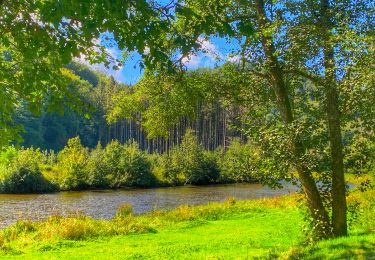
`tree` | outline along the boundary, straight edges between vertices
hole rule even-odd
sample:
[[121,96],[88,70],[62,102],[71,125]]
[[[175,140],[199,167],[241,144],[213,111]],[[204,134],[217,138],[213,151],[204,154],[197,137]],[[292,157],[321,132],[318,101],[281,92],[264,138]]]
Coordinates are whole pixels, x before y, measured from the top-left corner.
[[[349,106],[343,107],[341,101],[356,92],[352,89],[369,87],[367,80],[359,80],[351,81],[358,76],[353,76],[352,71],[357,71],[361,74],[366,73],[367,67],[374,67],[374,60],[366,58],[373,56],[374,47],[373,40],[373,5],[367,1],[333,1],[322,0],[318,1],[304,1],[302,8],[295,6],[297,3],[290,3],[290,14],[296,14],[296,17],[287,19],[289,37],[294,45],[291,49],[292,62],[289,63],[291,68],[290,72],[310,80],[318,86],[322,87],[330,146],[332,181],[332,222],[334,235],[338,236],[347,234],[346,219],[346,210],[344,170],[344,161],[342,131],[343,119],[354,112]],[[364,116],[356,115],[357,119]],[[350,86],[344,86],[350,81]],[[364,113],[360,109],[357,113]],[[307,49],[308,44],[311,48]]]
[[168,21],[161,18],[160,14],[164,9],[146,1],[132,1],[126,2],[120,1],[94,0],[79,2],[72,0],[56,1],[52,0],[42,1],[36,1],[22,0],[18,1],[4,0],[0,2],[0,97],[2,101],[0,105],[0,145],[7,144],[15,138],[19,129],[14,123],[13,116],[14,109],[22,102],[26,103],[31,111],[37,114],[41,111],[43,101],[47,99],[49,109],[62,108],[61,104],[67,105],[81,112],[85,107],[83,103],[69,88],[69,83],[74,79],[74,75],[64,67],[74,59],[83,57],[91,63],[103,63],[107,66],[118,67],[120,61],[108,55],[104,46],[100,44],[101,33],[110,32],[114,33],[120,48],[127,51],[137,51],[141,54],[148,45],[153,56],[146,57],[144,64],[152,64],[152,59],[165,60],[167,56],[163,51],[163,46],[158,44],[161,31],[166,30]]
[[[177,35],[191,43],[198,43],[200,38],[216,34],[240,39],[241,47],[238,53],[241,62],[236,66],[226,66],[221,70],[211,73],[209,78],[187,75],[168,76],[161,73],[157,75],[147,75],[143,83],[150,79],[154,82],[145,86],[152,97],[145,100],[159,100],[152,103],[146,111],[159,116],[157,120],[165,124],[157,124],[161,129],[168,121],[173,123],[181,112],[188,111],[196,106],[198,101],[221,92],[227,98],[227,102],[235,101],[244,106],[247,112],[242,119],[248,125],[244,129],[253,140],[263,147],[263,155],[270,159],[269,175],[289,179],[286,173],[291,169],[296,169],[307,199],[308,204],[319,238],[346,235],[346,209],[342,138],[342,118],[352,122],[360,117],[367,122],[373,121],[373,116],[353,99],[362,88],[373,93],[373,78],[363,77],[362,69],[373,76],[370,70],[374,65],[373,53],[374,49],[373,24],[371,13],[372,4],[367,1],[337,1],[331,4],[326,1],[255,1],[185,1],[183,6],[177,5],[175,11],[178,19],[171,30]],[[165,106],[179,100],[170,93],[181,91],[179,97],[190,94],[194,96],[189,104],[179,102],[180,106],[177,111]],[[186,44],[184,48],[178,49],[182,54],[177,61],[200,49],[195,46]],[[318,172],[323,185],[318,186],[312,172]],[[144,125],[153,132],[151,116]],[[204,81],[196,85],[190,84],[199,78]],[[332,210],[332,223],[329,217],[328,210]],[[340,106],[344,98],[347,108]]]

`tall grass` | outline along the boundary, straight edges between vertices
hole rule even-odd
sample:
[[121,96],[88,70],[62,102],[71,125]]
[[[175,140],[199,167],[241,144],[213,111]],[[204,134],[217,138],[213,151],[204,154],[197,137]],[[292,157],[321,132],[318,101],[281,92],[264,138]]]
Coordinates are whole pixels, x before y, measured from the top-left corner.
[[52,216],[43,221],[34,222],[27,220],[21,220],[0,232],[0,247],[3,250],[9,250],[13,247],[23,248],[42,241],[77,240],[83,240],[97,237],[106,236],[123,235],[135,233],[155,232],[159,229],[165,227],[172,227],[177,224],[182,224],[188,222],[223,219],[248,212],[260,212],[269,209],[274,209],[291,208],[295,206],[297,200],[295,196],[289,196],[251,201],[237,201],[233,198],[229,198],[228,200],[221,203],[212,203],[196,206],[182,205],[173,210],[167,211],[160,210],[137,216],[132,214],[132,208],[130,204],[121,205],[118,210],[118,214],[111,220],[98,220],[77,214],[66,217],[58,216]]

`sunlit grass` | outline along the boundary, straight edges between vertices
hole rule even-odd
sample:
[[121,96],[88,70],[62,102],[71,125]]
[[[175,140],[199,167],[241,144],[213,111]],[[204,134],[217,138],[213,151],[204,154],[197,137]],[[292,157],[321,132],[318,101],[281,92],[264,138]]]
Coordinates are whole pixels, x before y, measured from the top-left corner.
[[365,207],[358,208],[360,214],[350,229],[350,237],[320,242],[316,244],[307,244],[302,229],[304,224],[302,211],[297,207],[300,196],[294,195],[247,201],[237,201],[232,197],[223,202],[197,206],[182,205],[171,211],[156,211],[137,216],[132,214],[131,205],[123,205],[119,208],[117,216],[111,220],[98,220],[78,215],[67,217],[54,216],[42,222],[21,221],[1,232],[0,239],[0,257],[18,257],[22,259],[167,259],[248,259],[256,258],[309,259],[340,259],[344,258],[363,259],[373,256],[375,241],[375,219],[373,210],[375,194],[372,190],[365,193],[352,193],[348,199],[355,201],[360,200]]

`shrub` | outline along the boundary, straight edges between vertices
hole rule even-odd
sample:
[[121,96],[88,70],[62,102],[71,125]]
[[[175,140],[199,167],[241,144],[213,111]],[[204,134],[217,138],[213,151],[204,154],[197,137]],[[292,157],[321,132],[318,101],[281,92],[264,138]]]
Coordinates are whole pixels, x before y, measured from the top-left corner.
[[153,169],[154,173],[165,182],[175,184],[179,184],[183,183],[188,184],[205,184],[215,182],[219,176],[219,169],[217,163],[216,156],[211,152],[205,152],[202,146],[198,142],[194,133],[191,129],[187,129],[180,146],[172,148],[168,154],[160,155],[160,159],[157,161],[157,165]]
[[259,152],[254,146],[249,143],[243,144],[238,139],[234,139],[229,146],[223,157],[220,164],[221,175],[220,180],[226,182],[251,182],[257,180],[258,170],[261,161],[260,158]]
[[13,151],[11,156],[7,157],[7,160],[2,160],[0,167],[0,193],[29,193],[48,192],[56,190],[56,187],[43,177],[40,170],[39,164],[45,161],[45,158],[39,149],[27,148],[29,149],[21,149],[15,152]]
[[105,148],[103,152],[101,174],[105,177],[106,181],[111,188],[116,188],[120,187],[123,182],[123,167],[120,162],[121,158],[123,155],[123,146],[117,141],[111,141]]
[[84,188],[88,186],[87,182],[87,178],[85,168],[87,164],[87,151],[81,144],[79,137],[74,137],[76,138],[69,139],[67,144],[62,151],[58,154],[57,163],[57,172],[56,181],[59,185],[61,189],[65,190],[78,189]]
[[140,150],[138,145],[135,141],[131,141],[124,145],[122,145],[117,141],[113,141],[107,145],[102,156],[102,166],[100,171],[102,171],[102,176],[105,176],[106,180],[110,187],[114,188],[123,187],[130,187],[135,186],[146,187],[155,184],[155,178],[151,172],[151,167],[145,153]]
[[0,152],[0,165],[6,165],[10,163],[13,158],[17,155],[17,150],[14,146],[10,146],[8,147],[7,147],[1,151]]
[[108,178],[108,175],[112,169],[109,169],[109,166],[108,168],[105,159],[104,161],[105,154],[104,150],[101,145],[100,142],[96,147],[96,148],[91,151],[87,160],[86,170],[87,176],[87,183],[90,187],[101,188],[106,188],[110,186]]
[[218,163],[218,159],[219,161],[220,157],[218,157],[218,153],[214,151],[205,151],[203,154],[202,171],[205,173],[201,176],[200,181],[200,183],[213,183],[217,181],[219,179],[220,175],[220,169]]
[[151,172],[151,166],[147,158],[145,153],[139,149],[139,145],[133,141],[131,141],[124,145],[124,153],[121,158],[120,163],[123,168],[124,172],[123,179],[123,185],[128,186],[139,186],[144,187],[151,186],[155,184],[155,178]]
[[180,169],[181,169],[180,162],[179,163],[180,157],[176,148],[172,148],[169,153],[161,154],[157,154],[153,155],[154,158],[152,166],[152,171],[154,175],[158,179],[160,183],[164,184],[175,185],[183,184],[185,182],[185,178]]

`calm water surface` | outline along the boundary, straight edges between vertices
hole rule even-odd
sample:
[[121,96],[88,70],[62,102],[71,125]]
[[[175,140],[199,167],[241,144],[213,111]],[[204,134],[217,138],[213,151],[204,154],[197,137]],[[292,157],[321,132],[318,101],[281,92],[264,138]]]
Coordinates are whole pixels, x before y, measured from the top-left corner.
[[39,220],[47,217],[51,215],[67,215],[78,212],[99,219],[109,219],[114,216],[119,205],[125,203],[129,203],[133,205],[133,209],[136,214],[143,213],[157,209],[170,209],[182,204],[204,204],[208,202],[222,201],[231,196],[239,200],[248,199],[252,199],[277,196],[294,192],[296,188],[289,186],[283,189],[273,190],[258,184],[232,184],[230,185],[200,186],[190,186],[149,189],[136,189],[109,191],[111,190],[97,191],[65,192],[50,194],[28,195],[8,195],[0,194],[0,228],[3,228],[17,221],[17,219],[28,219]]

